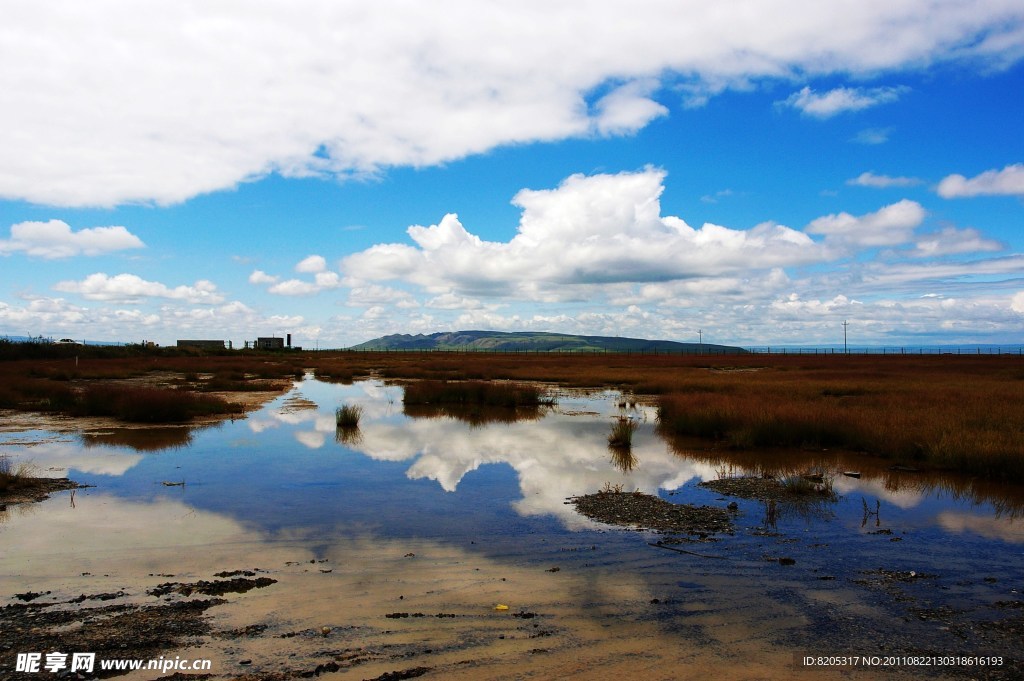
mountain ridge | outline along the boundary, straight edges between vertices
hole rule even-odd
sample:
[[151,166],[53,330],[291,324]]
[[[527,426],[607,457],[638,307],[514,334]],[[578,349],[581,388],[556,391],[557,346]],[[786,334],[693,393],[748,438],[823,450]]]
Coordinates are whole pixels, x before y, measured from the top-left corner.
[[748,351],[736,346],[707,343],[696,343],[611,336],[593,336],[547,332],[510,332],[466,330],[425,334],[394,334],[382,336],[351,347],[350,350],[428,350],[493,351],[503,352],[522,351],[551,352],[667,352],[690,353],[708,352],[713,353],[744,353]]

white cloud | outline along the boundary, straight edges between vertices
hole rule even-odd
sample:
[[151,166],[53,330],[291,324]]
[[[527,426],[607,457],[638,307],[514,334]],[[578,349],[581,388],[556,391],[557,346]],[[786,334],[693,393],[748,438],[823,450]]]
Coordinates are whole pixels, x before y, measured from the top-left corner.
[[249,283],[257,285],[273,284],[279,281],[279,277],[270,275],[261,270],[254,270],[248,279]]
[[311,296],[326,290],[342,287],[343,283],[339,274],[328,270],[326,260],[322,255],[310,255],[295,265],[295,271],[314,275],[314,281],[307,281],[294,278],[282,281],[278,275],[270,275],[261,270],[256,270],[249,276],[249,282],[256,285],[269,285],[268,292],[275,295],[288,296]]
[[579,287],[598,286],[624,282],[652,282],[725,275],[761,268],[783,267],[823,261],[829,252],[803,233],[774,223],[764,223],[748,230],[736,230],[709,223],[696,230],[679,218],[659,214],[664,172],[649,168],[641,172],[591,176],[573,175],[552,190],[521,190],[512,201],[523,210],[517,234],[510,242],[486,242],[465,229],[455,214],[447,214],[436,226],[411,226],[407,231],[415,245],[381,244],[343,259],[342,268],[355,280],[404,280],[437,294],[453,292],[473,296],[517,297],[536,300],[570,299],[587,293]]
[[223,301],[223,297],[218,293],[214,284],[206,280],[201,280],[190,286],[182,285],[172,288],[161,283],[145,280],[136,275],[124,273],[113,276],[102,273],[95,273],[80,281],[63,281],[54,285],[53,289],[58,291],[78,294],[89,300],[135,303],[151,298],[162,298],[184,301],[190,303],[204,303],[215,304]]
[[954,254],[1001,251],[1004,247],[1000,242],[983,237],[979,231],[973,228],[959,229],[948,227],[937,233],[922,235],[917,240],[914,255],[921,257],[935,257]]
[[[306,338],[316,338],[316,327],[307,325],[301,315],[266,316],[239,301],[215,303],[205,295],[198,301],[175,297],[128,298],[123,300],[95,299],[87,306],[79,305],[62,298],[29,296],[21,306],[0,302],[0,328],[24,329],[32,333],[55,338],[67,337],[103,341],[136,342],[144,339],[164,343],[172,343],[179,338],[233,338],[238,348],[244,339],[251,339],[275,330],[287,329]],[[119,306],[124,303],[131,304],[128,308]]]
[[316,272],[315,279],[315,283],[321,290],[338,288],[343,284],[338,273],[326,271]]
[[315,283],[294,279],[290,279],[276,283],[269,288],[268,292],[272,294],[286,296],[306,296],[313,295],[320,292],[321,288]]
[[1020,291],[1013,295],[1010,302],[1010,308],[1015,312],[1024,315],[1024,291]]
[[807,115],[819,118],[828,118],[844,112],[861,110],[897,100],[906,90],[906,88],[893,87],[863,88],[836,88],[820,94],[806,86],[793,94],[781,103],[797,109]]
[[306,273],[318,273],[326,271],[327,267],[325,258],[319,255],[311,255],[298,263],[295,267],[295,272]]
[[[480,300],[476,299],[459,296],[451,293],[446,293],[426,301],[425,306],[429,308],[455,310],[475,310],[484,309],[485,307]],[[494,306],[486,306],[492,309]]]
[[23,252],[30,256],[52,259],[83,255],[94,256],[125,250],[146,247],[142,241],[122,226],[111,226],[88,228],[74,232],[68,224],[60,220],[53,219],[46,222],[27,221],[10,226],[11,238],[7,240],[0,240],[0,254],[7,255],[14,252]]
[[873,213],[857,217],[845,212],[821,217],[812,221],[805,230],[809,233],[826,235],[829,241],[866,247],[899,245],[911,241],[913,230],[923,222],[926,213],[922,206],[916,202],[904,199],[899,202],[884,207]]
[[[949,61],[981,62],[982,68],[1001,68],[1020,58],[1024,44],[1024,8],[1005,0],[825,3],[802,0],[723,4],[653,0],[640,3],[552,3],[528,0],[516,4],[452,0],[441,9],[430,3],[333,2],[329,0],[213,5],[192,0],[96,0],[87,4],[23,3],[5,15],[0,51],[0,88],[9,104],[0,108],[0,143],[6,160],[0,178],[0,197],[57,205],[111,205],[134,201],[172,203],[276,172],[289,176],[372,174],[393,166],[425,166],[484,152],[500,145],[633,132],[666,111],[651,95],[667,84],[686,92],[691,103],[759,79],[873,74]],[[820,116],[893,98],[893,90],[841,88],[822,95],[797,95],[804,109]]]
[[656,89],[657,81],[646,81],[636,81],[619,87],[600,99],[596,104],[597,116],[594,124],[598,132],[603,135],[612,135],[631,134],[645,126],[652,120],[668,114],[668,109],[648,96]]
[[962,175],[954,174],[946,177],[938,184],[937,193],[944,198],[972,197],[982,195],[1009,195],[1024,196],[1024,164],[1020,163],[1006,166],[1001,170],[989,170],[969,179]]
[[870,171],[863,173],[857,177],[847,181],[846,185],[879,188],[906,187],[915,186],[921,184],[922,180],[913,177],[877,175]]

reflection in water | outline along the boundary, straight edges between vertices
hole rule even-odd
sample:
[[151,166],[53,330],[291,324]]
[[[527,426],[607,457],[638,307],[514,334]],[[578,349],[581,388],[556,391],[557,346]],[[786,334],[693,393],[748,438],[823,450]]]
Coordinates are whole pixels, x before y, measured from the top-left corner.
[[[867,493],[904,509],[913,508],[934,497],[947,497],[959,502],[968,502],[973,505],[990,504],[997,516],[1009,519],[1024,518],[1024,495],[1020,486],[982,480],[964,475],[931,471],[897,470],[890,461],[880,458],[841,452],[782,449],[770,450],[708,450],[706,441],[672,439],[667,440],[670,448],[682,459],[704,462],[715,469],[718,477],[733,477],[743,475],[782,478],[795,472],[819,471],[831,478],[836,492],[841,495]],[[858,478],[844,476],[843,471],[858,471]]]
[[632,450],[632,446],[623,446],[609,445],[608,449],[611,455],[611,463],[619,470],[624,473],[630,473],[636,465],[637,459]]
[[514,407],[507,407],[483,405],[441,404],[404,404],[403,410],[406,415],[413,418],[450,418],[468,423],[472,426],[480,426],[492,423],[513,423],[521,421],[533,421],[538,419],[543,415],[542,407],[537,405]]
[[957,534],[972,532],[985,537],[1018,544],[1024,544],[1024,523],[1018,522],[1007,522],[1001,517],[984,516],[974,513],[943,511],[938,516],[938,520],[942,527]]
[[776,532],[778,529],[778,506],[776,500],[771,499],[763,503],[764,505],[764,518],[762,522],[763,526],[766,531]]
[[863,516],[861,524],[861,528],[866,527],[870,518],[875,517],[874,527],[881,527],[881,501],[876,498],[874,510],[871,510],[865,498],[862,498]]
[[118,428],[95,432],[85,432],[80,435],[81,442],[87,447],[128,447],[137,451],[150,452],[188,447],[193,443],[193,432],[209,426],[181,426],[179,427],[126,428]]
[[15,447],[7,448],[7,453],[16,461],[26,463],[35,471],[35,475],[42,477],[70,477],[69,473],[77,472],[107,476],[121,476],[143,460],[144,455],[117,449],[79,447],[72,443],[59,442],[46,442],[29,447]]
[[351,447],[356,447],[362,443],[363,437],[361,432],[358,426],[351,427],[337,426],[335,433],[335,441],[341,444]]

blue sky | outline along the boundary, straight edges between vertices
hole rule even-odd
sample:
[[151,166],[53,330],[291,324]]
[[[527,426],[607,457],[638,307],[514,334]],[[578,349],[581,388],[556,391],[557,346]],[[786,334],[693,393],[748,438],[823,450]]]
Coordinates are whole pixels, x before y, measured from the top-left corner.
[[1024,322],[1024,10],[1018,2],[922,0],[887,2],[584,3],[394,2],[131,3],[100,0],[88,3],[2,3],[0,54],[0,334],[171,344],[178,338],[244,339],[289,332],[304,347],[341,347],[382,335],[466,329],[530,330],[691,340],[757,345],[840,343],[844,320],[856,345],[1022,343]]

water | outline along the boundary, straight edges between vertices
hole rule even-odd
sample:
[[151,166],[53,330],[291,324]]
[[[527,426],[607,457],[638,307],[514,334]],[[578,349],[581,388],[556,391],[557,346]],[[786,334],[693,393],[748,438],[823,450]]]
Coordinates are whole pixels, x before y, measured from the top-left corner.
[[[124,602],[152,603],[145,590],[169,579],[195,581],[225,570],[257,569],[279,581],[271,587],[239,595],[212,611],[214,632],[266,624],[265,635],[245,640],[212,637],[199,649],[221,674],[307,670],[350,649],[365,655],[333,674],[339,678],[371,678],[390,670],[426,665],[445,678],[702,678],[792,678],[804,673],[839,678],[842,670],[803,669],[793,661],[805,654],[1013,654],[1006,637],[982,623],[1020,616],[1024,575],[1024,501],[1020,489],[913,472],[892,472],[877,460],[806,452],[765,454],[707,451],[707,443],[669,444],[656,434],[653,407],[619,408],[617,393],[559,393],[556,407],[496,421],[486,415],[411,417],[402,411],[401,388],[374,381],[339,386],[308,379],[247,418],[199,429],[113,430],[73,436],[43,432],[1,433],[7,455],[94,487],[0,513],[0,604],[13,602],[15,592],[51,591],[38,602],[60,602],[79,594],[124,591]],[[838,500],[769,509],[762,501],[737,499],[736,533],[673,546],[690,554],[651,545],[663,536],[607,527],[578,515],[566,498],[614,487],[659,495],[673,502],[723,506],[731,500],[697,484],[729,474],[816,468],[832,475]],[[606,439],[613,419],[625,415],[640,421],[629,462],[609,451]],[[365,409],[358,433],[336,433],[334,408],[356,403]],[[910,677],[959,673],[957,668],[903,669]],[[395,612],[455,614],[455,618],[386,618]],[[324,625],[336,631],[327,642],[310,634]],[[893,670],[861,669],[858,677],[885,676]]]

